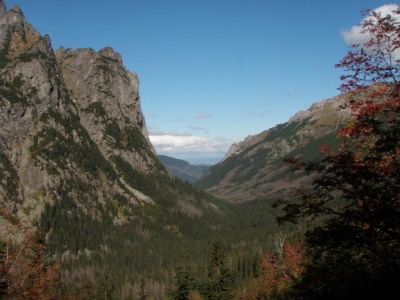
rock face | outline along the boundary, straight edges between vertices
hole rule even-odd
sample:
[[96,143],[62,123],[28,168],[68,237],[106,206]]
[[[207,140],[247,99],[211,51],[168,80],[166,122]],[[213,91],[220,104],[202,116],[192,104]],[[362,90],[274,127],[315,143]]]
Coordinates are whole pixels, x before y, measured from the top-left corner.
[[243,151],[248,147],[262,139],[262,135],[251,135],[247,137],[242,141],[237,143],[232,144],[225,155],[224,160],[225,160],[232,156],[240,154]]
[[[87,131],[94,142],[98,145],[103,155],[117,150],[119,155],[140,171],[147,172],[155,168],[154,156],[155,152],[150,143],[144,117],[140,107],[139,88],[139,81],[137,75],[132,73],[125,69],[120,55],[110,48],[105,48],[97,52],[91,49],[79,49],[75,51],[70,49],[61,49],[56,52],[56,57],[71,97],[79,112],[81,123]],[[149,149],[153,153],[148,153]]]
[[[143,279],[143,274],[160,279],[161,270],[170,269],[179,256],[179,251],[166,252],[165,249],[180,249],[184,237],[195,240],[202,236],[208,236],[219,229],[223,211],[213,198],[170,176],[157,158],[148,137],[145,121],[140,105],[138,77],[123,66],[121,56],[109,47],[96,52],[92,49],[60,49],[54,53],[49,37],[40,35],[26,20],[20,8],[5,9],[4,2],[0,0],[0,239],[17,238],[19,225],[37,228],[46,238],[49,251],[57,257],[61,257],[68,270],[65,281],[72,283],[88,280],[107,272],[121,286],[125,284],[126,299],[137,298],[136,293],[139,288],[143,293],[149,288],[146,281],[144,286],[127,277]],[[165,287],[161,285],[156,288],[163,295]],[[121,298],[121,289],[116,289],[117,298]]]
[[308,110],[297,113],[287,123],[279,125],[254,136],[250,136],[243,141],[232,146],[223,161],[210,169],[210,173],[195,184],[207,190],[217,196],[232,202],[243,202],[261,198],[269,199],[273,197],[285,195],[291,188],[308,181],[306,177],[289,171],[289,167],[283,160],[287,157],[301,157],[308,160],[320,158],[319,145],[329,145],[334,146],[338,144],[336,132],[350,118],[350,110],[339,109],[347,99],[348,95],[342,95],[337,97],[313,104]]
[[[56,179],[49,176],[42,166],[42,160],[34,151],[34,145],[38,143],[40,133],[45,131],[47,126],[41,119],[50,111],[56,111],[67,118],[77,118],[76,108],[69,104],[67,91],[62,82],[62,75],[58,69],[48,37],[41,37],[33,27],[27,23],[20,9],[15,7],[7,12],[2,2],[0,12],[0,40],[1,44],[0,57],[0,155],[1,159],[0,169],[3,176],[0,184],[0,201],[3,207],[14,212],[23,220],[28,222],[40,215],[40,209],[36,206],[43,206],[43,201],[33,201],[34,198],[44,198],[48,201],[57,195],[50,193],[38,193],[44,189],[53,191],[60,182],[61,176]],[[50,126],[56,127],[56,121],[48,120]],[[66,132],[59,134],[66,138]],[[65,177],[68,170],[62,172]]]
[[[0,90],[0,118],[1,122],[0,137],[1,164],[4,175],[1,185],[1,203],[6,205],[9,211],[16,211],[21,220],[31,223],[37,221],[45,204],[60,200],[61,194],[65,193],[76,198],[76,202],[85,210],[97,211],[95,207],[105,205],[110,198],[124,197],[133,205],[138,205],[141,201],[135,193],[131,193],[122,180],[118,180],[118,171],[114,169],[111,160],[116,158],[127,161],[135,170],[148,173],[152,170],[159,170],[160,166],[152,151],[139,102],[137,77],[124,69],[120,56],[107,47],[98,53],[91,50],[66,51],[61,49],[57,54],[57,61],[48,36],[41,37],[33,27],[25,21],[22,11],[16,7],[6,11],[3,4],[1,9],[0,28],[1,51]],[[88,192],[85,196],[80,195],[78,185],[85,186]],[[85,203],[91,197],[95,197],[99,201],[90,203],[90,208]]]

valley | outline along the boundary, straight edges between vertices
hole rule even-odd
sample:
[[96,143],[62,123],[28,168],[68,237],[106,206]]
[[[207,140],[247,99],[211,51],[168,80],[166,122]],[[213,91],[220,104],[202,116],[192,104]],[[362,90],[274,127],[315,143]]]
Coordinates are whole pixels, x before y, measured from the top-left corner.
[[[390,8],[390,14],[382,17],[379,8],[363,18],[363,27],[370,34],[368,43],[352,45],[350,53],[336,66],[345,70],[338,95],[315,103],[305,110],[297,112],[284,123],[274,125],[231,145],[224,158],[216,164],[195,164],[172,156],[191,157],[199,161],[216,158],[232,139],[212,133],[209,127],[219,123],[222,132],[238,131],[268,112],[256,107],[257,112],[247,112],[246,99],[237,105],[230,102],[232,94],[242,94],[232,82],[226,90],[229,105],[213,99],[194,104],[200,112],[174,115],[175,111],[190,105],[190,100],[173,103],[167,91],[175,89],[162,81],[186,69],[185,63],[157,77],[162,83],[157,87],[128,68],[133,57],[143,69],[142,57],[122,55],[110,46],[87,48],[55,47],[51,36],[40,33],[18,5],[7,7],[5,1],[0,0],[0,299],[35,299],[246,300],[303,300],[376,298],[386,291],[392,291],[399,276],[399,196],[400,102],[398,45],[400,38],[400,9],[397,5],[380,8],[384,12]],[[162,92],[163,105],[157,106],[157,114],[144,114],[142,96],[151,94],[142,86]],[[201,90],[185,85],[182,75],[182,93],[190,92],[195,97],[202,97],[208,86],[201,84]],[[213,105],[231,118],[233,124],[228,124],[213,113],[206,103]],[[163,59],[162,51],[145,44],[134,47],[157,51],[154,60]],[[382,35],[385,39],[384,45],[393,44],[388,53],[381,50]],[[235,68],[244,72],[245,64],[234,61]],[[162,136],[156,144],[151,137],[158,134]],[[270,102],[283,110],[285,104]],[[164,32],[161,28],[142,29]],[[39,19],[38,28],[46,27]]]

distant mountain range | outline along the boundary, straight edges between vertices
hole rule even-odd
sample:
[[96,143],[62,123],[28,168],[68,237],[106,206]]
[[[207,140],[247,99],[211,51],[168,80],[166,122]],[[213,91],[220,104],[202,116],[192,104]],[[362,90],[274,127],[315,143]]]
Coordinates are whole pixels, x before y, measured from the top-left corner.
[[305,160],[315,160],[321,157],[319,150],[319,145],[326,145],[334,147],[338,145],[337,131],[349,119],[350,111],[339,108],[347,100],[348,96],[343,94],[338,96],[312,105],[308,110],[297,113],[287,123],[281,124],[255,135],[248,137],[240,143],[232,145],[223,161],[211,168],[208,174],[195,184],[199,187],[204,189],[215,195],[231,202],[244,202],[257,199],[269,199],[279,196],[286,196],[292,187],[298,186],[307,182],[308,178],[300,173],[294,173],[290,171],[290,166],[284,162],[285,158],[290,157],[301,158]]
[[211,165],[193,165],[188,162],[184,160],[178,159],[169,156],[161,155],[157,155],[162,164],[166,167],[170,174],[174,176],[190,183],[194,183],[203,177],[210,169]]

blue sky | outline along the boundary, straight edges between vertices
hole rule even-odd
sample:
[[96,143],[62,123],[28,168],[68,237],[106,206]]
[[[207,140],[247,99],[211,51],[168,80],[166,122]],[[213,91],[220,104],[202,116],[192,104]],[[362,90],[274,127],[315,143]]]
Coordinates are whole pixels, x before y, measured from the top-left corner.
[[198,163],[212,163],[222,158],[231,143],[260,132],[286,120],[297,111],[306,109],[313,103],[336,95],[340,72],[333,67],[346,53],[347,46],[341,34],[361,21],[361,10],[368,8],[374,9],[388,3],[396,2],[364,0],[293,0],[289,1],[247,0],[117,0],[110,1],[91,0],[6,0],[7,7],[17,4],[21,6],[27,18],[41,33],[50,35],[54,47],[76,48],[91,47],[98,50],[109,45],[122,54],[126,68],[139,74],[142,106],[152,138],[159,152]]

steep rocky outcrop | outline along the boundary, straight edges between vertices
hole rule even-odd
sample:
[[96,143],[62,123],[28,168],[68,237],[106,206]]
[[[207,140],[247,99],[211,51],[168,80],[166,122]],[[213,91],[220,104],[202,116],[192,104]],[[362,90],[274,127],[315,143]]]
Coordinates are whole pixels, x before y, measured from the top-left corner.
[[[0,149],[2,179],[0,183],[0,201],[2,208],[12,212],[19,218],[29,223],[39,216],[45,201],[51,201],[57,198],[55,191],[63,178],[68,178],[68,170],[62,170],[62,175],[57,177],[50,176],[43,166],[43,156],[35,151],[35,145],[43,140],[38,138],[49,127],[57,128],[57,121],[49,118],[47,124],[42,119],[51,111],[56,111],[65,118],[77,118],[77,112],[74,106],[69,103],[68,93],[62,82],[62,75],[56,64],[49,38],[40,36],[34,28],[26,22],[20,9],[16,6],[7,11],[1,1],[0,26],[0,40],[1,44],[0,59]],[[57,131],[63,138],[67,138],[67,133],[63,131]],[[52,165],[54,172],[59,172]],[[6,232],[2,230],[2,236]]]
[[319,145],[329,145],[334,146],[338,144],[336,134],[338,129],[343,126],[349,118],[350,114],[349,110],[340,108],[348,99],[348,95],[343,94],[337,97],[313,104],[308,110],[297,113],[287,123],[279,125],[256,135],[250,136],[243,141],[232,146],[223,161],[210,169],[209,174],[195,184],[217,196],[233,202],[243,202],[260,198],[269,199],[278,196],[285,196],[291,188],[308,181],[307,177],[289,171],[289,167],[283,160],[287,157],[294,157],[309,160],[320,158]]
[[2,0],[0,0],[0,239],[18,238],[20,226],[38,229],[47,242],[48,250],[53,256],[61,258],[68,272],[63,274],[66,284],[72,284],[101,282],[103,274],[113,277],[116,296],[121,298],[122,284],[129,299],[136,298],[139,290],[151,295],[150,289],[156,286],[159,294],[165,293],[164,283],[172,279],[171,269],[181,255],[183,242],[192,245],[194,253],[204,253],[198,242],[222,229],[224,209],[215,199],[170,176],[157,158],[148,137],[145,121],[140,106],[138,77],[123,66],[121,56],[109,47],[101,50],[86,49],[53,51],[49,37],[40,35],[26,20],[20,8],[16,7],[7,10]]
[[120,55],[110,48],[105,48],[97,52],[92,49],[65,50],[61,49],[56,52],[56,56],[71,97],[79,112],[81,122],[104,155],[115,151],[137,169],[147,172],[155,168],[154,150],[149,140],[145,120],[140,107],[139,88],[139,81],[137,75],[132,73],[125,69]]
[[[22,11],[17,6],[6,12],[4,5],[0,23],[2,47],[1,51],[0,92],[1,141],[0,145],[3,169],[6,175],[2,181],[2,204],[8,203],[5,208],[16,213],[18,218],[31,224],[38,221],[45,204],[63,201],[61,197],[69,197],[85,211],[91,211],[92,217],[99,217],[101,208],[110,204],[111,198],[124,197],[133,206],[137,205],[143,200],[129,190],[124,182],[118,178],[118,174],[109,160],[112,155],[118,155],[123,159],[127,157],[135,169],[146,170],[160,166],[152,153],[148,138],[143,136],[146,131],[138,100],[138,87],[132,76],[132,81],[125,83],[130,94],[125,97],[119,95],[107,103],[104,97],[96,100],[99,106],[115,101],[115,106],[110,106],[107,113],[116,118],[109,121],[114,127],[112,133],[116,132],[123,121],[127,123],[129,137],[131,144],[131,155],[113,152],[111,147],[107,148],[103,145],[115,143],[118,137],[108,136],[107,127],[97,129],[92,126],[95,118],[87,115],[91,113],[87,107],[85,94],[78,98],[82,103],[73,98],[78,96],[69,92],[64,81],[63,69],[58,65],[48,36],[41,37],[33,27],[25,21]],[[91,82],[84,87],[89,93],[100,84],[90,77]],[[124,105],[118,101],[128,102],[118,112],[114,112],[113,107]],[[118,87],[103,86],[105,92]],[[122,62],[119,60],[114,62],[119,68]],[[87,114],[82,113],[82,106],[88,110]],[[99,53],[113,53],[109,49]],[[86,69],[91,70],[87,60]],[[146,160],[151,162],[147,165],[142,162]],[[123,118],[130,118],[128,123]],[[90,201],[93,197],[96,201]]]

